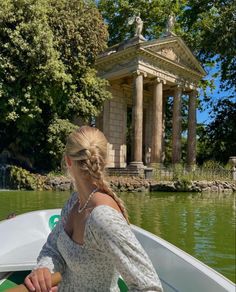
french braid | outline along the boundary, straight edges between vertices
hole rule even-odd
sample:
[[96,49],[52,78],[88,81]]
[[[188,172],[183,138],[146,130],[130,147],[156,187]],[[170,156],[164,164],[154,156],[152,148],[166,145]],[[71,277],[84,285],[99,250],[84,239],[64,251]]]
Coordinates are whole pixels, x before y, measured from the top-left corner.
[[99,189],[113,198],[118,205],[124,217],[129,224],[128,214],[125,207],[123,201],[112,190],[109,185],[106,181],[104,177],[104,170],[106,165],[107,147],[107,141],[105,137],[102,132],[95,128],[84,126],[70,135],[67,141],[66,150],[65,154],[71,157],[75,162],[78,167],[86,174],[91,176],[94,180],[96,184]]
[[117,195],[109,186],[104,177],[104,172],[105,162],[103,158],[99,155],[98,151],[95,147],[91,147],[91,149],[86,149],[86,154],[88,158],[80,162],[80,168],[84,170],[84,171],[88,171],[90,175],[94,178],[99,189],[113,198],[118,205],[123,215],[127,221],[129,223],[128,214],[125,207],[123,202]]

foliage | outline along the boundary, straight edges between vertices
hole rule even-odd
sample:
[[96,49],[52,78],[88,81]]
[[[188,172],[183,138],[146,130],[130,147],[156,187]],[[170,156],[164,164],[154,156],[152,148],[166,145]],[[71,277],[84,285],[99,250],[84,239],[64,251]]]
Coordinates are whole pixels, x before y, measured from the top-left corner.
[[173,167],[166,167],[163,169],[154,169],[155,178],[160,181],[172,181],[176,183],[180,189],[184,190],[189,190],[192,181],[233,181],[232,170],[232,166],[225,165],[225,166],[218,162],[213,160],[208,160],[202,165],[196,165],[194,169],[189,170],[182,164],[178,164]]
[[212,120],[206,127],[202,127],[201,131],[199,134],[199,144],[198,161],[201,162],[208,159],[213,159],[219,161],[226,164],[230,156],[235,156],[236,154],[236,102],[232,100],[228,99],[218,100],[213,109],[211,114]]
[[20,154],[29,157],[36,168],[45,167],[50,169],[52,165],[45,163],[47,157],[42,147],[50,151],[51,144],[48,132],[57,119],[73,121],[78,114],[82,120],[87,121],[98,114],[105,99],[111,97],[107,90],[107,82],[97,77],[93,66],[96,55],[106,47],[107,31],[101,16],[92,1],[73,0],[69,1],[65,0],[5,0],[0,2],[0,133],[0,152],[5,148],[15,155]]
[[40,190],[44,188],[44,183],[46,178],[42,176],[31,173],[28,171],[22,168],[15,166],[11,166],[10,169],[10,185],[11,189],[17,189],[36,190]]
[[48,140],[49,153],[51,157],[52,162],[51,160],[50,166],[51,164],[54,170],[55,169],[59,166],[58,163],[62,158],[62,157],[64,150],[66,141],[66,137],[74,130],[78,127],[67,120],[57,119],[55,119],[50,125],[48,129],[48,137],[47,142]]

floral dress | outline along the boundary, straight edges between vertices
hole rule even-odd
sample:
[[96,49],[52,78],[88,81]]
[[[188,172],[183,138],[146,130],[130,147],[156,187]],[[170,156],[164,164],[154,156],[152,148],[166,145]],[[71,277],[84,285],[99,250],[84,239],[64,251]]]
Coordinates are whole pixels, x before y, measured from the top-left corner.
[[77,195],[73,194],[63,209],[61,215],[61,219],[48,237],[47,241],[41,250],[36,268],[43,267],[48,267],[52,273],[58,271],[62,273],[63,280],[59,286],[59,291],[72,292],[95,292],[120,291],[117,283],[120,274],[128,287],[129,291],[163,291],[160,281],[149,258],[133,233],[122,214],[110,206],[104,205],[96,206],[92,211],[86,221],[84,235],[84,244],[81,245],[73,241],[67,234],[64,229],[64,223],[72,207],[77,201]]

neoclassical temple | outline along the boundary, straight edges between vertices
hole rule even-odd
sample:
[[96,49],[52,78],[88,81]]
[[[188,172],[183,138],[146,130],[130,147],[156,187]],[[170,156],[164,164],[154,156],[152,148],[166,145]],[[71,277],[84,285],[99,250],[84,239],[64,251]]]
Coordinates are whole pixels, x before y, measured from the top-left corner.
[[165,113],[166,102],[169,97],[173,97],[172,122],[172,164],[179,163],[181,159],[181,101],[183,94],[188,96],[187,164],[190,166],[195,164],[196,156],[196,100],[198,83],[206,73],[190,50],[181,38],[171,33],[153,41],[146,41],[140,31],[133,38],[114,46],[110,47],[97,58],[96,65],[100,76],[108,80],[110,84],[109,88],[113,98],[105,102],[102,114],[96,121],[97,125],[105,134],[109,142],[109,167],[122,168],[130,165],[141,169],[146,164],[162,164],[164,157]]

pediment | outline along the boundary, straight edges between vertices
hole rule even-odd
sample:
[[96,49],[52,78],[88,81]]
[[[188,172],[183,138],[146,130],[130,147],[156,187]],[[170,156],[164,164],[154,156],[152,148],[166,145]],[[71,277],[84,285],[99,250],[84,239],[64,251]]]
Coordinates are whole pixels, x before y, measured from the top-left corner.
[[145,51],[153,53],[158,57],[158,56],[175,63],[184,67],[192,70],[199,74],[203,75],[203,77],[206,73],[196,58],[183,41],[178,37],[169,37],[144,44],[142,47]]

